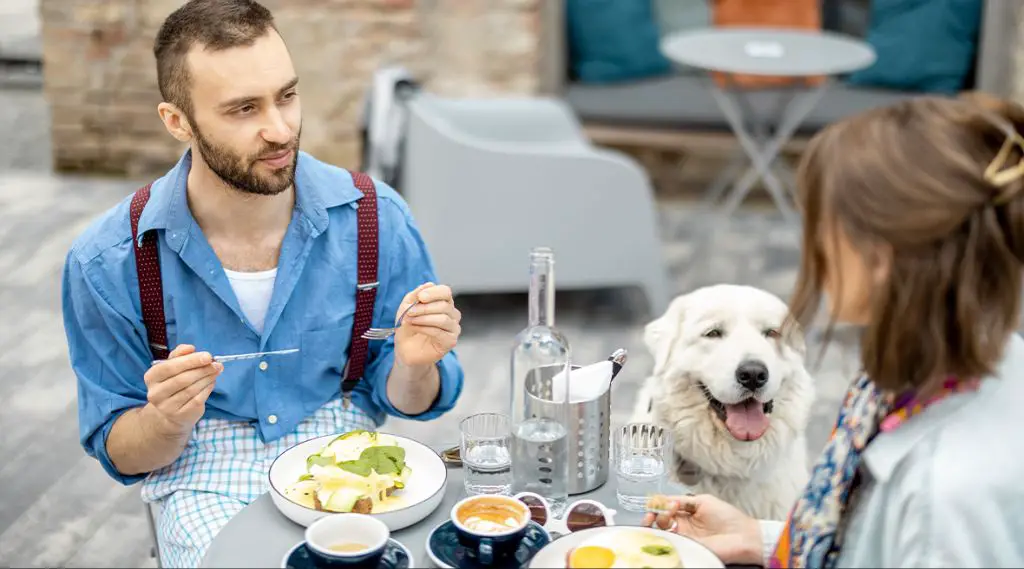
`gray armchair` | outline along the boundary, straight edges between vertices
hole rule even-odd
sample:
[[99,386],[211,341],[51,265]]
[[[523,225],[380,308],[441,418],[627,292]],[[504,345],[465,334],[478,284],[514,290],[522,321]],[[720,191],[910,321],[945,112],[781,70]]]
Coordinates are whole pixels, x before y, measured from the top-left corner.
[[407,99],[407,119],[398,187],[411,208],[435,262],[438,277],[458,292],[484,293],[524,291],[528,283],[528,251],[535,246],[549,246],[555,251],[558,290],[635,286],[643,288],[653,313],[660,313],[667,306],[669,291],[658,232],[653,192],[646,173],[628,156],[591,146],[569,106],[558,100],[545,98],[445,99],[421,92]]

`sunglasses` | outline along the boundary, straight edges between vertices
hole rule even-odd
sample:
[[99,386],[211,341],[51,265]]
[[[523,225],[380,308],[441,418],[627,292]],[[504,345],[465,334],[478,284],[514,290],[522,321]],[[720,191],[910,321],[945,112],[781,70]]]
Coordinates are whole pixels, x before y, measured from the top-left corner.
[[540,495],[530,492],[522,492],[513,496],[529,508],[532,521],[543,527],[557,536],[583,530],[614,525],[614,516],[617,511],[609,509],[599,502],[585,499],[570,503],[561,519],[554,517],[549,503]]

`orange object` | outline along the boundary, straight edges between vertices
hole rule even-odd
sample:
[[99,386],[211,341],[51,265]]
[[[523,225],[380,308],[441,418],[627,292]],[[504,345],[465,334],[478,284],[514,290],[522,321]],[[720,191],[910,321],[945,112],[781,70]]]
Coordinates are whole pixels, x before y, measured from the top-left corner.
[[606,569],[610,568],[614,565],[616,556],[612,550],[604,547],[587,545],[570,550],[568,564],[569,569]]
[[[710,0],[713,25],[717,27],[758,27],[785,28],[801,30],[821,30],[821,15],[820,0]],[[826,78],[822,76],[796,77],[786,77],[716,73],[712,74],[716,83],[721,87],[732,86],[751,89],[790,86],[797,84],[811,86],[821,84]]]

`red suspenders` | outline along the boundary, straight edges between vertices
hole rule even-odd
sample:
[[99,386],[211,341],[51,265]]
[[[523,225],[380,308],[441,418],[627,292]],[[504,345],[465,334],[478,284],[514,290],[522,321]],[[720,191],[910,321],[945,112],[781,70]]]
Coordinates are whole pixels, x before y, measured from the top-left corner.
[[140,245],[138,237],[138,223],[145,206],[149,199],[152,183],[135,192],[130,205],[130,216],[132,236],[139,284],[142,315],[144,324],[147,330],[148,341],[155,359],[167,359],[169,350],[166,329],[161,276],[158,252],[157,236],[153,231],[145,234]]
[[[363,173],[352,172],[354,184],[364,195],[357,204],[357,231],[358,239],[356,304],[351,342],[348,351],[348,358],[342,378],[342,394],[346,399],[362,377],[366,365],[368,341],[361,336],[371,326],[378,285],[378,212],[375,186],[371,178]],[[138,221],[150,196],[151,184],[137,190],[133,197],[130,206],[130,220],[139,285],[143,320],[154,359],[165,359],[169,354],[158,251],[157,234],[150,232],[145,234],[140,244],[138,236]]]

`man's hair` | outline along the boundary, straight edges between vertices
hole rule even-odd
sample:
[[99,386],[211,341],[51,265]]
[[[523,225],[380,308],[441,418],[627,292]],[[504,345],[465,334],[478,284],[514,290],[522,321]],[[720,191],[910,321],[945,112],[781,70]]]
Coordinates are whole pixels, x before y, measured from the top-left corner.
[[168,16],[159,29],[154,45],[159,90],[164,100],[180,108],[189,115],[192,111],[189,89],[191,80],[186,60],[188,51],[197,45],[207,50],[216,51],[251,45],[270,30],[276,29],[271,11],[253,0],[190,0]]

